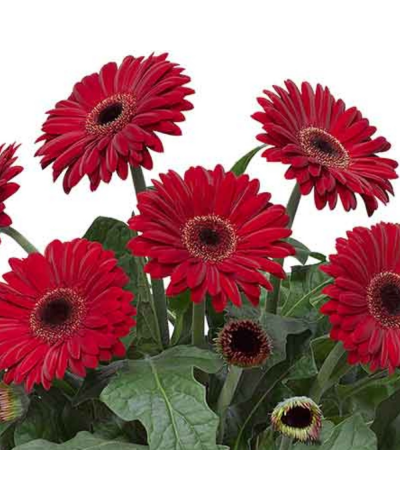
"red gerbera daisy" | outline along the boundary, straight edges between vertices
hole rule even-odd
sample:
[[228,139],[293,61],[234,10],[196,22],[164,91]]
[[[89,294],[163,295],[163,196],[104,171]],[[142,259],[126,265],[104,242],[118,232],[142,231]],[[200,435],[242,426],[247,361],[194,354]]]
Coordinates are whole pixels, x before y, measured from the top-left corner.
[[13,165],[16,160],[15,154],[18,148],[15,144],[11,145],[4,149],[4,144],[0,146],[0,227],[9,227],[12,223],[11,218],[4,212],[5,208],[4,202],[18,190],[20,186],[14,182],[9,181],[22,172],[23,168],[20,166]]
[[48,390],[54,378],[62,378],[67,369],[80,376],[85,376],[87,368],[96,368],[100,361],[109,361],[113,355],[122,357],[125,348],[119,339],[127,334],[135,323],[132,317],[136,312],[131,303],[134,295],[123,289],[129,279],[118,265],[113,252],[104,250],[100,244],[81,239],[66,243],[53,241],[47,248],[44,256],[38,253],[30,254],[26,259],[10,259],[12,271],[4,275],[6,283],[0,283],[0,370],[7,370],[3,378],[4,382],[24,383],[28,392],[36,384],[41,383]]
[[331,298],[321,309],[323,313],[329,315],[332,326],[331,335],[332,339],[342,341],[345,349],[349,351],[349,363],[368,363],[372,370],[388,368],[392,371],[400,365],[400,225],[381,223],[369,229],[357,228],[347,233],[348,239],[337,239],[337,255],[330,256],[330,263],[320,268],[334,278],[334,283],[325,288],[323,292]]
[[259,193],[259,180],[250,181],[247,175],[236,177],[230,172],[226,173],[220,165],[212,171],[199,167],[192,167],[185,173],[184,180],[173,171],[160,175],[161,182],[154,181],[155,189],[140,193],[138,207],[140,214],[130,220],[130,227],[143,233],[130,241],[130,247],[134,254],[151,258],[145,269],[154,278],[172,277],[167,291],[167,295],[174,296],[189,288],[194,302],[202,302],[207,292],[211,296],[215,310],[223,310],[229,298],[237,306],[242,304],[240,292],[244,293],[253,304],[259,304],[260,286],[270,290],[271,284],[261,270],[284,279],[285,274],[281,266],[270,258],[282,258],[294,253],[294,249],[281,239],[291,235],[291,230],[286,228],[289,218],[283,206],[270,204],[270,193]]
[[86,174],[90,179],[91,189],[96,190],[101,180],[108,183],[115,171],[123,179],[127,178],[129,164],[135,167],[152,168],[152,160],[149,149],[159,152],[163,151],[163,146],[156,133],[160,132],[173,135],[181,135],[181,130],[175,123],[184,120],[183,111],[192,109],[193,105],[184,98],[194,91],[184,86],[191,80],[188,76],[182,75],[183,69],[167,60],[167,54],[147,58],[127,56],[119,67],[113,62],[106,64],[99,72],[88,76],[74,86],[72,95],[66,100],[61,101],[49,113],[49,117],[42,127],[44,134],[38,139],[46,142],[36,153],[42,157],[41,164],[43,168],[53,163],[53,174],[55,181],[65,169],[64,190],[68,193]]
[[306,196],[314,189],[315,204],[318,209],[322,209],[328,204],[331,209],[335,208],[339,196],[346,211],[356,208],[357,203],[355,193],[360,194],[364,201],[369,215],[373,213],[378,205],[378,199],[385,204],[389,201],[388,192],[394,194],[390,180],[398,177],[394,170],[398,162],[376,155],[390,149],[390,145],[384,137],[371,138],[376,131],[355,107],[347,109],[343,101],[334,98],[327,87],[317,86],[315,91],[307,81],[301,84],[301,91],[292,81],[286,81],[286,89],[275,86],[275,92],[265,90],[266,98],[257,99],[265,111],[255,113],[252,117],[262,123],[265,133],[256,136],[261,142],[272,146],[264,151],[263,156],[269,161],[278,161],[291,165],[284,176],[288,179],[296,179],[300,186],[301,193]]

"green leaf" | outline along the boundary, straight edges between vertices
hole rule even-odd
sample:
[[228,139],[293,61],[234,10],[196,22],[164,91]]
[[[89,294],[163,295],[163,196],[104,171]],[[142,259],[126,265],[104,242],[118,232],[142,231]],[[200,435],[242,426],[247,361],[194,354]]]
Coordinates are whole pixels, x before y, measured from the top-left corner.
[[45,402],[36,398],[32,398],[28,412],[25,418],[16,425],[14,436],[15,444],[17,445],[21,445],[32,440],[40,438],[52,440],[56,440],[63,430],[60,427],[60,418],[57,406],[51,406]]
[[306,320],[298,318],[287,318],[277,315],[265,312],[264,311],[260,323],[268,334],[272,342],[272,354],[265,367],[268,368],[286,359],[286,353],[287,339],[288,335],[295,335],[303,333],[308,330],[313,331],[315,324]]
[[257,153],[259,151],[265,147],[266,146],[258,146],[246,154],[240,159],[234,165],[231,170],[236,176],[239,176],[243,174],[246,170],[249,164],[252,159]]
[[139,420],[147,430],[150,449],[216,449],[216,435],[219,419],[207,406],[204,387],[193,378],[193,366],[209,373],[214,373],[221,369],[222,361],[216,353],[189,346],[176,346],[155,357],[142,360],[129,361],[126,368],[120,371],[101,394],[101,400],[124,421]]
[[303,265],[305,265],[310,257],[311,257],[322,262],[326,261],[326,256],[320,253],[311,251],[307,246],[297,240],[293,238],[287,238],[287,242],[291,244],[295,248],[296,252],[295,258]]
[[122,441],[114,440],[109,440],[94,436],[93,434],[84,431],[78,433],[75,437],[68,441],[61,444],[59,444],[42,439],[37,439],[13,448],[16,450],[145,450],[146,447]]
[[314,308],[312,301],[317,297],[320,297],[323,288],[329,284],[332,280],[324,273],[319,268],[320,264],[303,266],[294,266],[290,275],[289,290],[289,294],[281,310],[282,316],[303,317],[309,314]]
[[320,449],[323,450],[377,450],[377,438],[375,434],[364,421],[360,414],[356,414],[345,420],[334,428],[332,433],[328,439],[322,445]]
[[127,289],[134,293],[135,297],[134,303],[137,308],[137,313],[136,320],[137,324],[130,335],[123,339],[126,348],[128,349],[130,344],[134,343],[134,355],[141,354],[156,354],[162,350],[162,345],[150,290],[146,275],[143,271],[143,259],[134,257],[127,247],[128,242],[136,235],[125,223],[112,218],[102,217],[98,217],[92,224],[84,236],[91,241],[96,241],[101,243],[105,249],[114,251],[120,267],[125,271],[130,280]]
[[137,280],[138,274],[137,263],[135,258],[127,248],[127,244],[135,235],[124,222],[115,219],[104,217],[97,217],[85,234],[84,237],[89,240],[101,243],[106,250],[111,250],[115,253],[119,266],[122,267],[131,280],[127,288],[137,296],[138,286]]
[[400,389],[399,389],[390,396],[390,397],[382,402],[378,407],[376,411],[376,416],[371,428],[376,434],[378,439],[379,447],[382,448],[384,443],[386,439],[386,432],[388,431],[389,427],[400,414]]
[[192,311],[192,303],[190,297],[190,291],[188,290],[176,296],[168,298],[168,309],[175,317],[174,329],[172,335],[170,343],[171,346],[175,346],[181,344],[187,344],[191,342]]

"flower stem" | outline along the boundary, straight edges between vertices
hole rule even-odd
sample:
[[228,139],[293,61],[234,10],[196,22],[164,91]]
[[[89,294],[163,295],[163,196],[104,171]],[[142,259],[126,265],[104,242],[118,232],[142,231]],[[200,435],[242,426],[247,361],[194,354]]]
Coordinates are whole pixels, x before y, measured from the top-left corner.
[[143,173],[142,168],[135,168],[131,166],[130,168],[134,186],[136,194],[142,193],[141,192],[146,190],[146,185]]
[[17,243],[18,243],[20,247],[24,249],[28,254],[33,253],[39,253],[38,249],[32,244],[20,233],[15,229],[11,227],[1,227],[0,229],[0,233],[3,233],[7,235],[11,238]]
[[205,299],[203,301],[197,304],[193,303],[192,329],[192,342],[194,346],[201,348],[205,346]]
[[164,347],[168,346],[170,341],[168,319],[167,311],[167,307],[164,284],[162,279],[151,279],[152,288],[153,292],[153,297],[154,303],[157,319],[159,325],[162,343]]
[[[152,288],[154,305],[161,336],[161,339],[164,347],[168,346],[170,338],[169,335],[169,330],[166,299],[164,284],[162,279],[151,279]],[[130,168],[136,195],[146,190],[146,185],[142,168],[135,168],[131,166]]]
[[243,371],[243,369],[237,366],[231,365],[228,368],[228,372],[217,403],[217,412],[220,418],[219,434],[218,435],[219,442],[220,444],[223,440],[225,429],[225,425],[226,413],[235,393]]
[[330,378],[333,372],[339,361],[345,352],[344,348],[342,343],[338,342],[331,351],[328,356],[325,360],[311,389],[310,393],[310,397],[317,405],[320,401],[321,397],[327,388]]
[[290,450],[291,448],[292,442],[292,438],[291,438],[288,436],[286,436],[282,435],[279,450]]
[[[266,311],[273,314],[276,314],[278,308],[280,291],[281,283],[281,279],[271,275],[270,280],[273,289],[270,293],[269,291],[266,302]],[[292,228],[293,224],[298,208],[301,197],[300,189],[297,182],[294,188],[289,199],[287,207],[287,212],[290,218],[288,228]],[[283,267],[284,259],[277,259],[277,262]]]

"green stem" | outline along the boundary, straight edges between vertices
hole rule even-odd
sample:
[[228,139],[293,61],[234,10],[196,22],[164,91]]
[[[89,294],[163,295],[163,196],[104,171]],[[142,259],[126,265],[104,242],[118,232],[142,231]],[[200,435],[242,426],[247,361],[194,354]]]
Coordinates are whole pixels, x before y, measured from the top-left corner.
[[[168,346],[170,340],[166,300],[165,291],[163,280],[159,279],[151,279],[152,288],[154,305],[157,319],[161,336],[162,343],[164,347]],[[135,168],[131,166],[130,168],[136,195],[146,190],[146,184],[142,168]]]
[[318,404],[321,398],[325,391],[329,386],[329,380],[333,372],[339,361],[345,352],[344,348],[342,343],[338,342],[331,351],[328,356],[325,360],[311,389],[310,393],[310,397],[314,402]]
[[3,227],[1,228],[0,229],[0,233],[4,233],[5,234],[11,238],[23,248],[28,254],[33,253],[39,253],[38,249],[32,244],[20,233],[15,229],[11,227]]
[[219,443],[222,443],[224,435],[225,429],[225,425],[226,413],[229,406],[232,400],[236,390],[242,374],[242,368],[232,365],[228,366],[228,372],[217,403],[217,412],[220,418],[219,437]]
[[54,379],[53,382],[53,387],[55,387],[62,391],[66,396],[70,397],[74,397],[76,392],[72,386],[64,379]]
[[290,450],[291,448],[292,442],[292,438],[282,435],[281,441],[280,445],[279,450]]
[[146,190],[146,185],[145,180],[142,169],[141,167],[137,168],[135,168],[131,166],[130,168],[134,186],[136,194],[138,194]]
[[167,310],[167,306],[165,293],[164,284],[162,279],[151,279],[153,294],[154,305],[158,323],[159,325],[162,343],[164,347],[168,346],[170,341],[168,319]]
[[[270,313],[276,314],[278,308],[281,282],[281,279],[271,275],[270,280],[273,290],[268,294],[266,304],[266,311]],[[301,197],[300,189],[297,182],[291,194],[287,207],[287,212],[290,218],[288,228],[292,228],[293,224],[298,208]],[[283,267],[284,259],[277,259],[277,262]]]
[[201,301],[203,302],[197,304],[193,303],[192,329],[192,342],[194,346],[201,348],[205,346],[205,300]]

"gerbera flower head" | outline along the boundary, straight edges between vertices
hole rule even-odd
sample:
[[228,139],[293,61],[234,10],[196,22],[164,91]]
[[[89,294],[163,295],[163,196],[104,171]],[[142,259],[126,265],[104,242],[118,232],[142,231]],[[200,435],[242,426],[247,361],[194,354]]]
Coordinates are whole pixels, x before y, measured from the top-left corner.
[[251,320],[235,320],[226,324],[219,334],[216,341],[218,351],[228,364],[235,365],[244,368],[250,368],[263,365],[271,355],[272,348],[271,341],[268,335],[258,323]]
[[43,157],[41,163],[43,169],[52,163],[54,181],[65,171],[64,182],[64,190],[68,193],[86,174],[90,179],[91,190],[96,190],[101,181],[108,183],[115,172],[123,179],[127,178],[129,165],[136,168],[141,166],[147,169],[152,169],[152,158],[149,150],[163,152],[163,147],[157,133],[180,135],[181,131],[176,123],[185,120],[183,112],[194,107],[185,98],[194,91],[186,86],[190,78],[182,74],[183,69],[167,60],[167,53],[158,56],[152,55],[148,58],[127,56],[119,67],[113,62],[107,64],[97,73],[91,74],[76,84],[70,97],[56,104],[42,128],[43,134],[37,141],[45,141],[36,154]]
[[0,283],[0,370],[6,370],[3,379],[5,383],[24,384],[27,391],[31,390],[34,384],[42,384],[45,389],[49,389],[54,378],[63,378],[67,369],[79,376],[85,377],[87,368],[96,368],[100,361],[109,361],[112,356],[123,356],[125,351],[120,338],[128,334],[135,323],[133,316],[137,313],[131,303],[134,295],[124,289],[128,282],[127,276],[119,266],[113,252],[104,250],[101,244],[78,239],[64,244],[56,240],[47,247],[44,256],[38,253],[30,254],[26,259],[10,259],[11,271],[3,276],[5,283]]
[[347,239],[341,238],[337,240],[337,254],[330,256],[330,263],[322,266],[321,269],[333,278],[334,282],[322,291],[331,299],[320,310],[329,316],[332,325],[331,338],[343,342],[345,349],[349,352],[348,359],[351,364],[358,363],[369,364],[371,370],[388,368],[391,372],[400,365],[400,226],[396,224],[380,223],[370,229],[358,227],[347,233]]
[[273,429],[279,432],[283,435],[302,442],[317,441],[319,438],[322,425],[322,414],[320,408],[311,398],[304,397],[294,397],[287,399],[276,406],[271,416],[271,422]]
[[211,296],[214,307],[219,311],[223,310],[229,300],[238,307],[242,304],[241,292],[254,304],[258,304],[261,286],[271,291],[272,286],[263,272],[284,278],[285,274],[281,265],[271,260],[294,254],[294,248],[283,240],[292,233],[287,227],[289,218],[283,206],[270,204],[270,193],[259,193],[259,180],[250,180],[247,174],[237,177],[231,172],[226,173],[221,165],[213,170],[207,170],[202,167],[192,167],[185,174],[183,179],[174,171],[160,175],[161,181],[154,181],[154,189],[139,194],[138,207],[140,214],[130,219],[130,227],[143,234],[131,240],[129,247],[135,255],[151,257],[144,269],[155,279],[172,277],[166,294],[173,297],[190,288],[192,300],[196,303],[201,302],[207,293]]
[[5,148],[3,144],[0,147],[0,227],[9,227],[12,223],[11,218],[4,212],[5,208],[4,202],[18,190],[20,186],[14,182],[9,182],[22,171],[23,167],[14,165],[16,158],[15,154],[18,148],[14,143]]
[[386,204],[389,200],[388,193],[394,194],[390,180],[397,178],[395,170],[398,164],[394,160],[377,155],[390,149],[390,145],[384,137],[372,138],[376,130],[356,107],[347,108],[343,101],[334,98],[327,87],[317,85],[315,91],[308,82],[303,82],[300,89],[290,80],[285,82],[286,89],[275,86],[274,91],[264,90],[266,97],[258,98],[264,112],[256,112],[252,117],[262,123],[264,132],[256,137],[269,146],[262,155],[269,161],[277,161],[290,165],[284,176],[288,179],[295,179],[300,187],[301,194],[306,195],[313,190],[317,209],[322,209],[327,205],[334,210],[339,197],[346,211],[356,208],[357,202],[355,194],[359,194],[365,203],[368,214],[372,215],[378,206],[378,200]]
[[20,386],[8,385],[0,381],[0,423],[8,422],[12,422],[20,418],[25,414],[29,404],[29,399],[26,394]]

